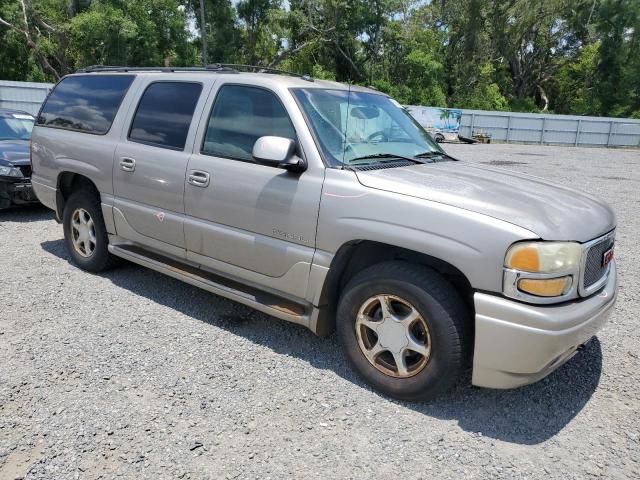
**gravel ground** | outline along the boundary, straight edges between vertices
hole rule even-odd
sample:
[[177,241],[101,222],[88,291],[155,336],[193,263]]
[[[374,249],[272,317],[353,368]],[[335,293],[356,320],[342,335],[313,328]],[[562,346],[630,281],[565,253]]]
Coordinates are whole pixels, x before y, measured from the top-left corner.
[[640,151],[503,145],[452,145],[445,147],[460,158],[481,162],[513,162],[503,167],[552,179],[594,193],[610,202],[619,217],[617,255],[621,285],[617,307],[606,329],[578,356],[538,384],[510,391],[483,390],[461,384],[450,394],[431,403],[411,404],[393,401],[370,390],[349,371],[334,336],[321,340],[300,326],[284,323],[141,267],[129,265],[102,275],[91,275],[71,266],[63,245],[62,230],[49,211],[38,208],[0,212],[0,311],[0,479],[153,478],[538,478],[579,479],[595,477],[618,479],[640,478],[639,285],[640,257],[631,253],[640,235]]

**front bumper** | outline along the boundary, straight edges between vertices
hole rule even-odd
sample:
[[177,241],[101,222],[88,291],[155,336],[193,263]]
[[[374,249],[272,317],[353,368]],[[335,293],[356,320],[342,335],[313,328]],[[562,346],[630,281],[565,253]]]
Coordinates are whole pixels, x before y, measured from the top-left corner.
[[501,297],[480,293],[474,294],[475,312],[475,342],[472,381],[474,385],[492,388],[513,388],[538,381],[566,362],[576,353],[577,349],[595,335],[604,324],[615,302],[617,293],[617,273],[615,263],[612,264],[607,283],[600,292],[588,298],[558,305],[540,306],[528,305]]
[[30,179],[24,179],[26,180],[14,181],[6,181],[0,180],[0,208],[7,208],[16,205],[33,204],[39,202],[35,194]]

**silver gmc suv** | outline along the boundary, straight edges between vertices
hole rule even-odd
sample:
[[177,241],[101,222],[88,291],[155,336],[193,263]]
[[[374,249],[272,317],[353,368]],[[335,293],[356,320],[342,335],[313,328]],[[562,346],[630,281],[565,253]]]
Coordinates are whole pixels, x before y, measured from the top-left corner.
[[258,73],[221,65],[198,69],[93,67],[61,79],[39,112],[32,138],[32,184],[40,201],[57,213],[73,263],[89,272],[100,272],[123,258],[288,321],[300,324],[323,336],[336,329],[348,360],[365,380],[385,394],[405,400],[426,399],[444,391],[472,365],[472,384],[484,387],[511,388],[537,381],[571,358],[603,325],[615,302],[617,282],[613,253],[616,219],[610,207],[593,197],[530,176],[458,161],[445,153],[397,102],[378,91],[267,70]]

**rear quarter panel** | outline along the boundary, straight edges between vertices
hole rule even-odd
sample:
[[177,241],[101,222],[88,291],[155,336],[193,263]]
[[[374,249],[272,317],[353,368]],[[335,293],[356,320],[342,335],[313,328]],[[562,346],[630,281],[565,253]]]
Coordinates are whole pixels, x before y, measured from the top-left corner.
[[[140,87],[140,78],[135,78],[122,101],[110,128],[106,134],[93,134],[65,129],[35,125],[33,129],[31,143],[31,160],[33,169],[32,180],[36,194],[43,203],[50,208],[55,209],[55,192],[60,174],[64,172],[70,172],[83,175],[93,182],[102,196],[103,203],[107,198],[112,198],[113,188],[112,170],[115,149],[124,126],[123,120],[137,97]],[[53,189],[53,204],[49,200]]]
[[113,155],[116,143],[115,139],[108,135],[95,135],[67,130],[45,127],[35,127],[33,132],[32,149],[33,181],[53,188],[57,187],[58,176],[63,172],[71,172],[83,175],[91,179],[101,193],[113,194],[112,173]]

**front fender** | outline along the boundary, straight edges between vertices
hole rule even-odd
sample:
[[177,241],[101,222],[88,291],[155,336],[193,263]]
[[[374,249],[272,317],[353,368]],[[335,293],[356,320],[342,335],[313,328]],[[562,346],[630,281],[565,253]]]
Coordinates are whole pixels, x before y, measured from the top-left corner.
[[318,251],[314,264],[329,268],[324,263],[331,260],[341,246],[355,240],[368,240],[391,245],[431,256],[451,264],[464,274],[474,289],[495,292],[502,292],[502,272],[505,253],[511,244],[520,240],[537,238],[536,234],[519,226],[481,214],[440,203],[365,187],[358,182],[354,173],[346,170],[328,169],[322,194],[318,224],[317,245]]

